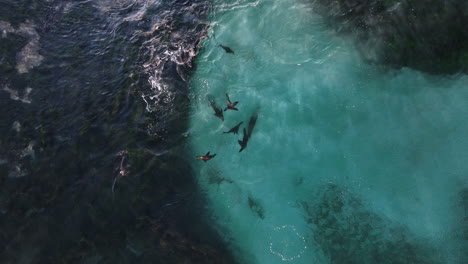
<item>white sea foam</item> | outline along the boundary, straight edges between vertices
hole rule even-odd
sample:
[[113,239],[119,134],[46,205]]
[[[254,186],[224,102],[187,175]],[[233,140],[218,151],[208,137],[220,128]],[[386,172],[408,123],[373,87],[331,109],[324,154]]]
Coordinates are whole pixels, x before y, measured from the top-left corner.
[[39,66],[43,60],[43,56],[39,54],[39,39],[40,39],[39,35],[35,29],[33,24],[30,22],[25,23],[21,23],[19,27],[15,32],[16,33],[23,36],[28,38],[29,40],[28,42],[17,55],[17,64],[16,68],[19,73],[26,73],[33,68]]
[[2,38],[6,38],[8,33],[14,33],[22,36],[28,39],[28,43],[18,52],[16,56],[17,60],[17,64],[16,68],[19,73],[26,73],[33,68],[39,66],[43,60],[43,56],[39,54],[39,41],[40,37],[35,29],[35,25],[29,21],[20,24],[17,29],[14,29],[9,22],[5,21],[0,21],[0,30],[2,33]]
[[10,94],[10,98],[13,100],[17,101],[21,101],[23,103],[29,104],[31,103],[31,99],[29,97],[30,94],[33,89],[29,87],[26,88],[22,97],[20,97],[19,93],[17,90],[11,89],[8,85],[4,85],[3,90],[8,93]]
[[19,133],[21,130],[21,125],[18,121],[14,121],[13,126],[12,124],[12,129],[17,132]]
[[25,149],[24,148],[21,154],[20,153],[20,158],[31,157],[33,159],[35,159],[35,153],[34,149],[35,141],[30,141],[28,145]]
[[15,165],[10,171],[8,175],[9,178],[20,178],[26,176],[27,176],[27,172],[23,170],[23,168],[19,165]]
[[8,85],[4,85],[3,90],[11,95],[10,96],[11,99],[17,101],[15,100],[20,100],[18,93],[19,92],[10,88],[9,87]]
[[2,34],[2,38],[6,38],[8,33],[15,32],[14,28],[12,27],[10,23],[6,21],[1,21],[0,19],[0,30]]

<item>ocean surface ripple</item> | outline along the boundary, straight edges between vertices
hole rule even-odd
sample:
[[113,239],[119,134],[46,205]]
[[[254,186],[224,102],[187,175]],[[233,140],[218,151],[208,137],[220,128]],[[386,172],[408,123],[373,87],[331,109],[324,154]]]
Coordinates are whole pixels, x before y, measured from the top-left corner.
[[229,252],[225,251],[222,242],[202,218],[203,202],[181,149],[187,137],[188,90],[186,82],[194,68],[193,58],[198,52],[197,48],[207,29],[206,17],[210,6],[208,1],[102,0],[57,1],[4,0],[0,9],[0,100],[2,107],[0,115],[0,244],[0,263],[155,263],[230,263]]

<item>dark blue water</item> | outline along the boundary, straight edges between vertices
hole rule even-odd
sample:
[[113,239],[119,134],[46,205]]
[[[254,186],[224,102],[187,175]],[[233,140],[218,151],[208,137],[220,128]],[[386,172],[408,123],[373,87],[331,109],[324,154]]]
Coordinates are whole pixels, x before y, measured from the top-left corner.
[[[191,61],[207,26],[206,17],[209,7],[204,1],[2,1],[0,11],[0,161],[0,263],[152,263],[156,260],[166,263],[182,263],[189,260],[196,263],[218,263],[228,261],[228,255],[200,216],[203,204],[191,175],[191,168],[182,161],[180,147],[184,144],[186,128],[187,89],[185,79],[194,68]],[[123,150],[129,154],[121,156],[116,154]]]

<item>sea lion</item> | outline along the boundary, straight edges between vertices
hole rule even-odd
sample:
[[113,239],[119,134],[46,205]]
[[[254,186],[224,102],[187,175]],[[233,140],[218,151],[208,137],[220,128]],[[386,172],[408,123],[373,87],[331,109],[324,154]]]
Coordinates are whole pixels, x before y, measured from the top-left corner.
[[114,193],[115,186],[117,181],[122,177],[126,176],[129,173],[128,168],[128,151],[124,150],[120,151],[115,155],[117,157],[121,157],[120,163],[118,167],[116,168],[116,172],[118,172],[118,173],[115,177],[112,186],[112,193]]
[[224,119],[223,110],[217,106],[215,102],[212,98],[208,97],[209,102],[211,107],[212,107],[215,112],[214,115],[219,118],[223,121],[224,121]]
[[238,140],[238,142],[241,147],[239,151],[240,152],[242,152],[247,146],[247,145],[249,138],[248,134],[245,128],[243,130],[243,137],[242,141],[240,140]]
[[233,103],[231,101],[227,93],[226,92],[227,103],[227,107],[223,110],[225,111],[229,109],[232,110],[238,111],[238,109],[234,107],[238,104],[238,101],[237,101]]
[[228,53],[235,54],[233,50],[230,48],[226,46],[220,44],[219,46],[224,49],[226,53]]
[[225,133],[229,133],[238,134],[238,130],[239,130],[241,124],[243,124],[243,122],[240,122],[240,123],[236,125],[236,126],[232,128],[228,131],[226,132],[222,132]]
[[216,154],[210,155],[210,152],[208,152],[203,156],[197,156],[194,158],[205,161],[206,163],[209,159],[210,160],[216,156]]

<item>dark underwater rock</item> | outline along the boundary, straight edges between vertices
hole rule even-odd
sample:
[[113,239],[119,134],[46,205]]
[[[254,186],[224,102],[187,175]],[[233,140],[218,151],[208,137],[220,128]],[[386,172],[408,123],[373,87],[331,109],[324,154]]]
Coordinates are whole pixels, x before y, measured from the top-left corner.
[[468,32],[467,28],[468,22],[468,1],[462,0],[449,0],[445,1],[433,0],[315,0],[315,8],[318,13],[328,18],[332,26],[339,32],[350,34],[355,38],[356,45],[365,59],[369,62],[388,65],[399,68],[408,67],[434,74],[451,74],[459,72],[468,73]]
[[416,238],[404,227],[381,217],[365,207],[361,200],[344,188],[339,186],[330,184],[329,186],[324,187],[322,192],[310,203],[303,202],[302,205],[307,215],[306,219],[313,229],[314,242],[318,244],[325,255],[329,258],[331,263],[342,264],[340,263],[372,264],[376,263],[387,264],[402,263],[400,264],[412,263],[429,264],[444,263],[431,247],[425,244],[424,240]]

